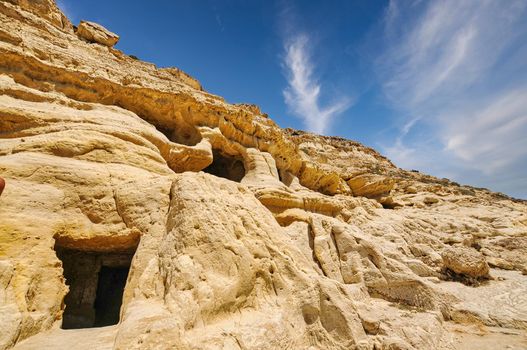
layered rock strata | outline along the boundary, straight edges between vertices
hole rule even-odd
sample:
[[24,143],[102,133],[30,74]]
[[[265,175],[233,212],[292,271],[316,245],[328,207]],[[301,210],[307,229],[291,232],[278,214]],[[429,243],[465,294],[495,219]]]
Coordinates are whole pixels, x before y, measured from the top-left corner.
[[[0,9],[0,175],[7,181],[0,200],[0,349],[91,348],[126,349],[440,349],[471,348],[479,339],[492,346],[527,347],[527,203],[494,193],[398,168],[377,152],[351,141],[280,128],[254,105],[233,105],[203,90],[198,81],[175,68],[161,68],[135,59],[112,47],[116,36],[102,27],[90,25],[94,37],[89,39],[80,25],[76,30],[51,0],[1,0]],[[96,273],[104,266],[115,267],[120,256],[131,257],[116,326],[63,331],[68,305],[91,323],[98,311]],[[82,258],[92,270],[81,270],[72,257],[82,254],[93,258]],[[73,300],[78,290],[85,290],[90,299]],[[67,276],[86,282],[81,289]],[[63,251],[76,252],[64,259]]]

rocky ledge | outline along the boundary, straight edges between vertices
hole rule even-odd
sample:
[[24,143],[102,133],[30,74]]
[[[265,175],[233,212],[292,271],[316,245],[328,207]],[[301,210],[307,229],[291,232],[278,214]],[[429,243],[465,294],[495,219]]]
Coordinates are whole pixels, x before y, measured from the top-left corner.
[[133,58],[114,48],[118,36],[99,25],[85,22],[75,28],[51,0],[0,0],[0,174],[6,181],[0,204],[0,349],[373,349],[523,349],[527,347],[527,203],[497,193],[398,168],[374,150],[348,140],[281,129],[255,105],[233,105],[204,90],[198,81],[176,68],[160,68]]

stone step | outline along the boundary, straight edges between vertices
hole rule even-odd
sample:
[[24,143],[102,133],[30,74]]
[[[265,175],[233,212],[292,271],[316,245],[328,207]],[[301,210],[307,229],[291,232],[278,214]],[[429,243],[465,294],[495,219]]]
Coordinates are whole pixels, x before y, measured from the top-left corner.
[[14,350],[112,350],[117,330],[117,326],[113,326],[70,330],[56,329],[33,336],[21,342],[14,347]]

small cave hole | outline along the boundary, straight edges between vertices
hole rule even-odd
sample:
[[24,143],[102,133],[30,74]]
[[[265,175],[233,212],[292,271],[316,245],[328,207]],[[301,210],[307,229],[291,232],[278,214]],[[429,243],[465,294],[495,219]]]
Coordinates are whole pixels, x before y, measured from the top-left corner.
[[221,177],[228,179],[232,181],[241,182],[241,181],[245,175],[245,169],[242,157],[229,156],[222,153],[214,149],[213,154],[213,162],[207,168],[203,169],[203,171],[216,176]]
[[280,181],[284,184],[289,187],[293,182],[295,178],[295,176],[288,171],[286,170],[278,169],[279,181]]
[[109,326],[119,323],[122,300],[130,267],[134,252],[102,252],[84,251],[62,247],[56,244],[55,249],[57,256],[62,262],[65,280],[69,287],[69,291],[64,300],[65,309],[63,314],[62,329],[73,329]]
[[471,245],[471,247],[477,250],[478,251],[480,251],[482,249],[482,245],[481,247],[480,243],[476,242],[473,242]]
[[394,201],[394,199],[390,196],[379,199],[378,201],[382,206],[385,210],[386,209],[392,210],[404,206],[401,203]]
[[198,144],[202,139],[201,133],[192,125],[184,123],[181,123],[173,132],[170,138],[173,142],[190,146],[194,146]]
[[163,134],[164,134],[170,141],[172,136],[173,130],[174,129],[164,127],[159,125],[155,125],[156,129]]
[[201,133],[197,130],[194,126],[186,124],[180,124],[173,128],[165,127],[160,125],[156,125],[156,129],[162,133],[172,142],[189,146],[194,146],[198,144],[202,139]]
[[394,209],[398,206],[394,203],[383,202],[382,204],[381,202],[382,207],[385,209]]

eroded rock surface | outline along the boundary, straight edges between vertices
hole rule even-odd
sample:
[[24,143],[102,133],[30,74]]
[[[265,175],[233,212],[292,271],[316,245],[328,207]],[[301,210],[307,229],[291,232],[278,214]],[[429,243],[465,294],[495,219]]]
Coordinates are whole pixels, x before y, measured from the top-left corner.
[[485,258],[483,255],[472,248],[466,247],[452,247],[445,249],[442,253],[442,257],[445,269],[449,269],[455,273],[475,278],[485,278],[489,277],[489,267]]
[[[0,4],[0,174],[7,182],[0,201],[0,349],[183,349],[464,349],[486,340],[521,349],[525,346],[527,305],[527,203],[498,194],[398,168],[375,151],[348,140],[281,129],[255,105],[230,105],[221,98],[204,91],[198,81],[175,68],[162,69],[132,58],[112,47],[112,41],[95,45],[79,38],[73,27],[51,0],[28,1],[2,0]],[[69,311],[91,326],[100,311],[101,268],[128,268],[116,326],[62,331]],[[445,277],[445,268],[484,282],[467,285]]]
[[118,42],[119,36],[100,25],[99,24],[87,21],[81,21],[76,31],[78,36],[83,39],[87,40],[88,42],[92,42],[107,46],[112,47]]

